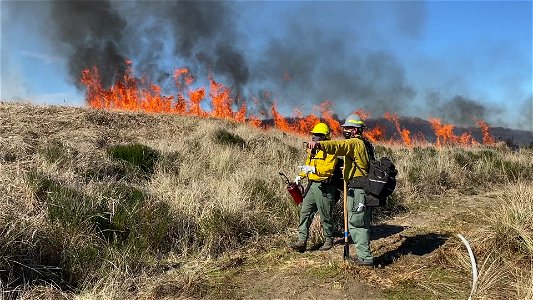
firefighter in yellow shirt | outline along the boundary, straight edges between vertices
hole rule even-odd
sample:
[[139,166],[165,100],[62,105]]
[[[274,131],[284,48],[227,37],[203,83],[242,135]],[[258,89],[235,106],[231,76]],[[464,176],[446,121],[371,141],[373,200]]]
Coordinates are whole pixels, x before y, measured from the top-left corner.
[[357,257],[353,262],[359,265],[371,266],[375,263],[370,248],[370,225],[372,217],[372,207],[365,207],[365,192],[361,183],[361,179],[368,175],[369,161],[374,155],[373,148],[366,147],[362,136],[365,125],[363,121],[356,114],[352,114],[346,120],[344,124],[342,124],[345,140],[341,141],[312,141],[308,143],[308,148],[322,151],[330,155],[344,156],[345,165],[343,177],[348,183],[349,188],[347,197],[348,217],[348,228],[356,249]]
[[[308,177],[308,182],[307,193],[304,198],[300,212],[300,217],[298,230],[299,232],[298,241],[290,245],[291,248],[299,252],[304,252],[306,249],[306,244],[309,234],[309,229],[316,212],[319,213],[325,239],[324,243],[318,250],[330,250],[333,246],[333,233],[334,229],[332,215],[335,203],[336,186],[331,181],[337,160],[336,156],[328,154],[322,151],[314,151],[308,150],[307,158],[304,166],[299,167],[303,170],[296,178],[295,182],[299,183],[303,177]],[[324,123],[317,123],[311,132],[313,141],[323,141],[330,140],[330,131],[328,126]]]

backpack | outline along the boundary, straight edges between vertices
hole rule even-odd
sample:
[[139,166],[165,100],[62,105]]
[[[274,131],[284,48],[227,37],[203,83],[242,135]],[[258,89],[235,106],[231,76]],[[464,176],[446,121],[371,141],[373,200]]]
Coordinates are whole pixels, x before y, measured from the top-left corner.
[[385,205],[387,197],[392,194],[396,186],[396,179],[397,171],[395,166],[389,158],[385,157],[382,157],[378,160],[374,159],[369,162],[369,169],[367,178],[364,187],[366,195],[366,205],[370,207],[379,207]]
[[373,145],[365,139],[361,138],[365,144],[366,149],[369,154],[369,167],[368,174],[364,180],[363,189],[365,190],[366,198],[366,206],[373,207],[380,207],[386,204],[387,197],[392,194],[396,186],[396,181],[397,169],[390,159],[386,157],[382,157],[379,159],[375,159],[374,149]]

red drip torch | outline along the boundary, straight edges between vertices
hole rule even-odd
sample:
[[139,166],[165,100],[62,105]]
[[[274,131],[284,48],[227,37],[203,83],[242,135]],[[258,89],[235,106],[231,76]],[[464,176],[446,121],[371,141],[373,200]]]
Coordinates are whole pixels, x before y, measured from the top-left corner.
[[278,172],[280,176],[284,177],[287,183],[287,189],[296,204],[297,205],[298,205],[303,202],[303,196],[302,196],[304,191],[303,186],[299,185],[294,182],[291,183],[285,174],[281,172]]

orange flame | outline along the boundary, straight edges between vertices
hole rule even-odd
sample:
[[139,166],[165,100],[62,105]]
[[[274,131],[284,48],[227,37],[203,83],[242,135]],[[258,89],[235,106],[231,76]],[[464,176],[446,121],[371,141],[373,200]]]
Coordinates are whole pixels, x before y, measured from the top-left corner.
[[380,125],[377,126],[371,129],[368,129],[363,132],[363,136],[365,137],[372,142],[376,142],[382,140],[383,140],[384,132],[385,132],[383,127]]
[[357,110],[352,113],[358,115],[361,119],[362,120],[364,121],[370,118],[370,113],[366,111],[361,108]]
[[400,126],[398,116],[395,114],[391,114],[387,112],[384,116],[386,119],[394,123],[397,131],[398,131],[403,142],[406,146],[411,146],[412,142],[410,136],[410,131],[407,129],[401,129]]
[[455,144],[464,145],[475,144],[476,142],[470,133],[464,133],[460,136],[456,136],[453,132],[454,125],[448,124],[442,124],[441,120],[436,118],[430,118],[429,121],[434,131],[437,138],[436,144],[437,146],[448,145],[457,145]]
[[[131,61],[126,61],[128,66],[126,72],[109,88],[102,87],[100,74],[96,67],[82,71],[81,83],[86,87],[86,101],[91,108],[102,109],[140,110],[150,112],[179,113],[178,114],[228,119],[241,123],[245,122],[258,128],[268,128],[268,125],[257,116],[251,115],[245,102],[239,105],[237,100],[232,97],[230,89],[215,80],[213,76],[209,75],[209,92],[203,87],[193,88],[194,78],[186,68],[175,69],[173,77],[177,91],[176,97],[163,95],[160,87],[152,83],[146,83],[133,75],[132,65]],[[272,117],[274,127],[286,132],[301,134],[308,134],[316,124],[322,121],[328,124],[333,135],[339,135],[342,131],[339,121],[334,117],[331,100],[326,100],[313,109],[319,112],[320,116],[312,114],[305,116],[298,109],[294,109],[294,118],[290,121],[279,113],[276,102],[271,106],[270,113]],[[430,117],[429,121],[437,137],[436,145],[472,145],[477,143],[472,137],[470,133],[464,133],[457,137],[453,132],[454,125],[448,124],[442,124],[440,120]],[[386,113],[385,118],[394,123],[403,144],[410,146],[421,143],[427,143],[426,138],[420,133],[412,139],[409,130],[401,128],[397,114]],[[384,141],[384,126],[377,125],[364,131],[364,136],[373,142]],[[483,132],[483,144],[495,144],[495,139],[490,135],[489,127],[483,120],[476,121]],[[371,114],[359,108],[353,113],[359,115],[364,120],[369,118]],[[271,98],[270,92],[266,92],[264,97]],[[210,111],[206,111],[204,107],[210,107]],[[291,79],[287,73],[285,79]]]
[[330,100],[326,100],[320,104],[318,108],[321,113],[322,117],[328,125],[333,135],[339,135],[342,131],[342,129],[339,122],[333,117],[333,113],[331,109],[329,108],[333,105],[332,104]]
[[482,131],[482,138],[483,144],[487,145],[491,145],[496,143],[496,142],[495,138],[491,135],[490,130],[490,129],[487,123],[482,120],[478,120],[477,123],[480,127]]

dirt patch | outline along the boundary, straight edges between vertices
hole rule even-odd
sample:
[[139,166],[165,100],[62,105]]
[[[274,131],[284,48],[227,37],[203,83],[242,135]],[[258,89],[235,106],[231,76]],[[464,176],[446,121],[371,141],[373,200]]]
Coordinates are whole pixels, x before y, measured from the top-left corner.
[[206,297],[212,299],[228,298],[241,299],[385,299],[384,295],[376,288],[360,280],[355,270],[368,267],[351,266],[342,262],[342,245],[337,245],[328,252],[312,251],[301,254],[282,249],[275,250],[275,256],[281,260],[275,261],[267,255],[255,261],[251,261],[240,267],[236,273],[235,269],[223,271],[224,275],[218,274],[210,276],[212,280],[216,276],[220,284],[215,284],[216,288]]
[[[215,286],[206,297],[210,299],[221,298],[248,299],[412,299],[417,298],[432,299],[441,295],[467,295],[469,286],[462,279],[456,282],[454,277],[447,272],[445,267],[440,267],[438,263],[442,258],[445,245],[457,243],[453,237],[454,231],[460,229],[457,224],[464,223],[479,210],[490,204],[493,195],[479,195],[459,198],[450,197],[426,204],[423,209],[413,211],[374,225],[371,237],[371,246],[377,266],[371,268],[351,265],[343,262],[343,239],[337,238],[334,248],[328,251],[317,251],[318,246],[308,245],[308,252],[298,253],[285,249],[277,248],[257,259],[247,259],[240,266],[231,266],[223,272],[223,276],[218,275]],[[428,276],[435,284],[422,284],[418,281],[427,280]],[[440,286],[444,286],[454,292],[443,290]],[[453,206],[455,210],[441,208]],[[352,256],[356,249],[350,248]]]

